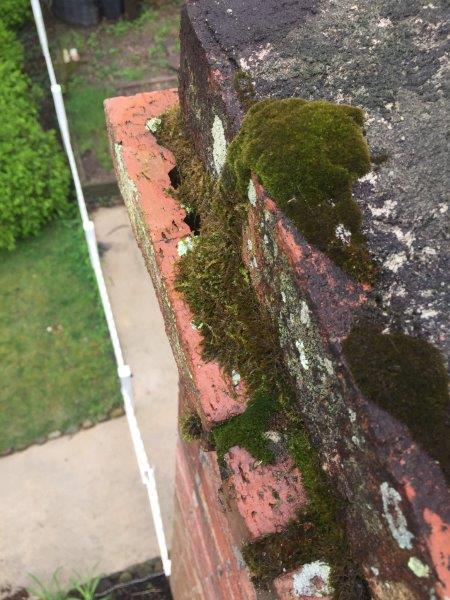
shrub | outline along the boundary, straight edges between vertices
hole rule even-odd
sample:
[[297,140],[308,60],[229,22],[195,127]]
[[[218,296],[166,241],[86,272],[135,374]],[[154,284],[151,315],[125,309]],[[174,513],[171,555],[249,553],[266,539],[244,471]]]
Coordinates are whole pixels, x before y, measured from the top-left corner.
[[3,63],[10,63],[11,67],[17,67],[21,65],[23,61],[23,50],[22,46],[15,36],[14,32],[7,28],[6,24],[2,21],[0,15],[0,56]]
[[22,26],[26,21],[30,19],[32,13],[29,0],[2,0],[0,7],[0,19],[7,28],[16,29]]
[[67,207],[69,172],[54,132],[43,130],[38,119],[38,111],[33,101],[33,93],[28,79],[11,60],[0,63],[0,113],[2,117],[0,124],[0,154],[2,158],[0,168],[0,248],[12,249],[19,237],[36,234],[47,220],[56,215],[61,215]]

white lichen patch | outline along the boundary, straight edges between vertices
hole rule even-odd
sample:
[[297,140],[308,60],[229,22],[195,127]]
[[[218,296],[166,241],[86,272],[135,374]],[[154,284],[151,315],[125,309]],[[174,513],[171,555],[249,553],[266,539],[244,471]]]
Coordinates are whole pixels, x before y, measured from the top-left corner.
[[239,60],[239,64],[242,70],[247,71],[251,70],[250,69],[250,66],[245,58],[240,58]]
[[158,117],[154,117],[146,121],[146,128],[152,133],[156,133],[160,126],[162,122],[161,118]]
[[305,350],[304,342],[300,340],[296,340],[295,345],[299,353],[300,361],[303,368],[303,369],[308,370],[309,368],[309,361],[306,355]]
[[371,171],[360,178],[359,177],[359,182],[365,183],[363,182],[368,182],[374,186],[377,180],[377,174],[372,171]]
[[255,187],[252,180],[250,179],[249,181],[247,194],[251,205],[256,207],[257,196]]
[[381,208],[374,207],[369,205],[368,207],[374,217],[388,217],[392,215],[393,211],[397,207],[397,202],[393,200],[387,200]]
[[392,23],[390,19],[388,18],[381,18],[378,23],[377,26],[380,28],[387,28],[392,27]]
[[271,441],[276,444],[280,442],[281,440],[281,436],[279,432],[270,430],[263,433],[263,437],[270,441]]
[[301,306],[300,317],[301,323],[309,327],[310,323],[310,313],[309,308],[306,302],[302,301]]
[[388,269],[395,273],[406,263],[407,259],[406,253],[404,251],[393,254],[385,261],[384,266]]
[[424,578],[428,577],[430,572],[429,567],[416,557],[413,556],[408,559],[408,567],[417,577]]
[[347,245],[350,243],[351,237],[351,232],[341,223],[336,226],[335,231],[335,235],[343,244]]
[[437,254],[437,250],[429,246],[425,246],[422,250],[421,254],[423,258],[424,257],[429,257],[436,256]]
[[321,598],[334,592],[329,581],[331,569],[329,565],[321,561],[316,561],[303,565],[293,576],[293,592],[298,597],[302,597],[307,596]]
[[411,542],[414,536],[407,528],[407,523],[406,518],[401,510],[400,505],[402,499],[398,491],[391,487],[387,482],[383,482],[380,486],[380,490],[382,499],[383,509],[384,516],[387,522],[392,535],[401,549],[411,549],[412,545]]
[[426,308],[422,308],[421,311],[421,317],[424,319],[428,319],[436,317],[439,313],[437,310],[433,309]]
[[332,361],[326,357],[323,357],[322,360],[323,366],[324,366],[326,371],[329,375],[333,375],[334,371]]
[[235,385],[235,387],[239,384],[241,380],[241,376],[239,372],[235,370],[232,370],[231,375],[231,380],[234,387]]
[[409,250],[412,250],[412,245],[415,240],[415,236],[411,231],[403,232],[399,227],[395,226],[396,227],[392,227],[392,231],[396,237],[399,241],[406,245]]
[[177,245],[177,250],[179,257],[183,256],[194,247],[194,240],[193,236],[187,236],[187,237],[180,239]]
[[226,160],[227,148],[227,144],[223,124],[220,118],[215,114],[213,125],[211,130],[213,141],[213,160],[215,168],[217,175],[220,175]]
[[352,409],[348,409],[349,417],[351,422],[354,423],[356,420],[356,413]]
[[351,439],[355,446],[360,447],[362,446],[362,442],[361,439],[354,435]]
[[253,244],[252,240],[248,239],[247,242],[247,247],[250,253],[251,252],[253,251]]

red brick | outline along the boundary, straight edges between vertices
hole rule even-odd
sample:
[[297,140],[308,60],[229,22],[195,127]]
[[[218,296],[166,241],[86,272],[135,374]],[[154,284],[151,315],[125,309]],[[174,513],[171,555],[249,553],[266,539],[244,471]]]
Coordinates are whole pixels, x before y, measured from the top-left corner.
[[[166,323],[166,328],[181,372],[188,369],[196,388],[197,406],[206,427],[245,411],[245,397],[242,390],[234,388],[224,376],[218,364],[213,362],[205,363],[201,357],[202,338],[200,333],[192,327],[192,313],[174,287],[175,276],[174,265],[178,257],[177,246],[180,240],[190,234],[190,229],[184,221],[186,214],[179,204],[165,190],[170,187],[169,173],[175,164],[173,156],[168,150],[159,146],[146,127],[148,120],[159,115],[177,103],[176,90],[167,90],[126,97],[115,98],[104,101],[117,178],[131,217],[132,225],[151,274]],[[140,230],[141,225],[145,228],[145,232]]]
[[302,482],[300,473],[290,457],[280,459],[273,465],[263,465],[252,457],[247,450],[237,447],[232,447],[224,458],[232,472],[229,482],[235,491],[235,500],[237,507],[252,538],[256,538],[266,534],[278,532],[291,520],[295,518],[297,511],[307,504],[307,497]]

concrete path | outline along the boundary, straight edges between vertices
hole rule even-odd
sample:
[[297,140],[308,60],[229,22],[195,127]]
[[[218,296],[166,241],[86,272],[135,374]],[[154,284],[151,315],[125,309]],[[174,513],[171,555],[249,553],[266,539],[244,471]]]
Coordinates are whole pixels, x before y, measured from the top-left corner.
[[[7,583],[15,587],[30,584],[29,572],[45,580],[49,579],[57,567],[63,567],[62,576],[67,579],[75,571],[89,575],[94,567],[97,573],[115,571],[159,555],[145,487],[141,483],[126,421],[123,417],[96,426],[70,437],[64,437],[10,456],[0,459],[0,588]],[[132,234],[124,206],[99,209],[93,216],[99,241],[105,246],[102,262],[125,358],[132,368],[137,416],[149,457],[155,468],[165,528],[170,541],[174,472],[174,453],[176,437],[177,373],[151,282]]]

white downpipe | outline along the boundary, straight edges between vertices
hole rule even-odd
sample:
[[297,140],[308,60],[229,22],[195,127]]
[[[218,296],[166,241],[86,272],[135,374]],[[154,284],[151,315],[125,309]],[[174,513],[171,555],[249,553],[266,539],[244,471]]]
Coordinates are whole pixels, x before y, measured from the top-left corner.
[[160,549],[164,572],[166,576],[170,576],[171,570],[171,562],[168,555],[159,502],[157,493],[156,482],[153,468],[149,464],[147,456],[134,411],[132,400],[127,390],[123,386],[122,391],[124,399],[124,404],[127,417],[141,477],[142,483],[146,486],[151,507],[152,515],[158,543]]
[[90,220],[85,203],[84,196],[73,151],[61,87],[57,82],[49,50],[46,32],[39,0],[30,0],[41,46],[47,67],[59,127],[74,183],[78,205],[89,253],[90,261],[94,271],[103,308],[115,356],[125,412],[136,457],[142,481],[146,487],[150,503],[153,520],[165,575],[169,578],[171,571],[171,562],[169,558],[166,540],[163,527],[154,471],[149,463],[136,418],[131,379],[132,375],[130,367],[124,363],[123,355],[100,262],[96,240],[94,223]]

